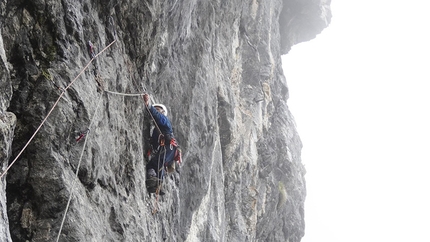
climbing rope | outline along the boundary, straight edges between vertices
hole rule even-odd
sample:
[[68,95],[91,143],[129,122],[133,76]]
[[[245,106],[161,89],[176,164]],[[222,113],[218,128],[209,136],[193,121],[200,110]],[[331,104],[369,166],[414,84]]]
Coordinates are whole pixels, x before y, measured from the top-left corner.
[[[161,156],[159,155],[158,154],[157,168],[157,184],[156,195],[156,199],[154,207],[152,214],[154,214],[157,212],[158,208],[158,202],[159,194],[161,189],[162,183],[161,183],[159,178],[158,177],[160,175],[158,175],[160,171],[162,169],[164,169],[164,163],[160,170],[160,168],[160,160]],[[155,120],[155,119],[149,110],[149,107],[148,107],[145,102],[144,104],[149,114],[154,122],[156,128],[158,129],[159,133],[160,134],[162,135],[161,129],[160,129]],[[165,162],[166,154],[166,152],[165,143],[162,147],[164,148],[164,152],[163,163]],[[163,173],[161,174],[164,175]],[[143,99],[143,96],[142,97]],[[161,171],[162,172],[164,171]]]
[[[159,178],[157,181],[157,188],[155,194],[156,192],[156,199],[153,211],[152,210],[152,214],[153,214],[157,213],[158,209],[158,201],[160,192],[162,188],[162,181],[161,183]],[[163,174],[164,170],[164,164],[160,167],[161,156],[158,156],[157,169],[157,179],[159,174],[161,170],[162,173],[161,174],[162,178],[164,178]],[[163,162],[163,164],[166,158],[166,148],[165,146],[166,145],[162,146],[163,151],[159,151],[162,152],[164,152]]]
[[[58,242],[60,237],[61,233],[66,217],[74,191],[74,188],[75,182],[77,178],[79,170],[83,156],[87,142],[89,134],[90,133],[88,133],[84,141],[83,147],[81,152],[77,167],[76,169],[75,176],[76,179],[73,179],[70,193],[69,197],[65,210],[63,217],[58,234],[56,241]],[[102,100],[103,94],[100,94],[99,100],[98,100],[96,108],[94,113],[91,119],[89,127],[89,130],[92,130],[91,129],[101,102]]]
[[122,93],[111,91],[105,90],[105,92],[112,94],[123,96],[142,96],[145,94],[135,93]]
[[[151,118],[154,122],[155,126],[159,132],[161,134],[162,134],[161,130],[157,124],[154,117],[152,115],[150,111],[148,106],[147,106],[145,102],[144,103],[144,105],[146,109],[151,117]],[[138,91],[140,91],[141,87],[140,89],[139,85],[137,85],[137,84],[133,78],[132,80],[135,86],[137,86]],[[144,90],[141,91],[144,91],[146,93],[145,87],[141,88]],[[143,101],[144,101],[144,99],[143,94],[141,97]]]
[[[71,201],[74,191],[75,183],[76,179],[74,179],[72,183],[72,186],[68,201],[65,210],[56,241],[58,242],[61,235],[62,228],[63,228],[67,213],[70,206]],[[88,139],[88,133],[85,139],[80,157],[77,168],[75,173],[75,177],[77,178],[80,166]],[[141,96],[145,94],[139,94],[121,93],[112,91],[104,90],[107,93],[123,96]],[[91,130],[91,128],[100,105],[102,98],[103,95],[101,94],[95,111],[92,118],[91,117],[91,122],[88,130]]]
[[[155,193],[156,195],[156,197],[153,211],[152,212],[153,215],[157,213],[158,209],[158,205],[159,195],[162,188],[162,181],[161,183],[159,178],[158,180],[158,175],[161,169],[164,169],[164,163],[161,168],[160,170],[160,162],[161,156],[158,156],[157,167],[157,188]],[[141,95],[143,102],[144,100],[144,105],[146,109],[154,123],[155,127],[158,131],[158,133],[162,135],[162,134],[161,130],[152,114],[151,113],[148,106],[145,102],[144,99],[143,94],[142,97]],[[163,164],[164,162],[166,158],[166,150],[165,146],[162,146],[164,150],[164,153]],[[138,87],[139,87],[134,81],[133,79],[134,84]]]
[[33,134],[15,158],[9,165],[3,173],[1,174],[0,179],[4,176],[22,154],[27,147],[44,124],[65,93],[67,89],[71,87],[72,85],[82,74],[97,57],[106,50],[117,41],[115,39],[108,45],[97,54],[93,56],[93,57],[81,71],[72,81],[67,87],[63,89],[60,95],[46,116]]
[[[162,188],[162,183],[159,178],[157,181],[157,188],[155,194],[156,192],[156,199],[154,207],[152,214],[153,214],[157,213],[158,209],[158,205],[159,195]],[[105,90],[105,92],[112,94],[124,96],[142,96],[142,100],[144,94],[139,94],[141,93],[134,94],[122,93]],[[163,166],[162,164],[160,168],[161,158],[161,156],[158,156],[157,168],[157,179],[160,171],[163,173],[164,165]],[[155,126],[158,130],[160,134],[162,134],[161,130],[157,124],[154,117],[153,116],[149,110],[149,107],[145,104],[144,104],[149,114],[154,122]],[[159,151],[163,153],[164,153],[163,161],[165,161],[166,157],[166,147],[162,146],[163,151]]]
[[[155,120],[155,119],[151,113],[148,106],[147,107],[146,103],[143,104],[145,105],[146,109],[154,122],[155,126],[159,132],[161,134],[162,134],[161,130],[158,125],[156,121]],[[143,100],[143,95],[142,98]]]

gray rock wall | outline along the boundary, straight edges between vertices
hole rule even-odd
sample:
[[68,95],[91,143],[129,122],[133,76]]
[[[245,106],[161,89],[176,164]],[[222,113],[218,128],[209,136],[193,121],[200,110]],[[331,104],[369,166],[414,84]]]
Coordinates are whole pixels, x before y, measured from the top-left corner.
[[[9,70],[7,64],[7,58],[5,52],[1,31],[0,28],[0,88],[1,92],[0,101],[0,166],[2,171],[7,169],[8,161],[11,155],[11,149],[14,130],[16,122],[16,118],[14,114],[6,111],[9,104],[12,93],[12,83],[11,83]],[[11,241],[9,229],[9,220],[7,214],[6,189],[6,177],[4,176],[0,181],[0,241]],[[4,7],[0,5],[1,6],[0,11],[4,13]]]
[[[9,161],[15,158],[54,106],[52,113],[29,145],[7,173],[7,208],[3,199],[0,205],[7,212],[0,224],[8,241],[8,222],[12,241],[55,241],[59,233],[61,241],[299,241],[304,233],[305,171],[300,159],[301,143],[295,128],[294,120],[287,107],[288,89],[282,70],[280,54],[287,52],[291,45],[314,37],[329,23],[329,15],[321,15],[319,9],[329,10],[326,1],[299,1],[306,4],[278,0],[262,1],[155,1],[109,1],[40,0],[2,2],[1,9],[1,89],[5,90],[0,98],[2,111],[9,118],[1,128],[3,171]],[[156,102],[162,102],[168,106],[175,134],[184,151],[184,161],[179,172],[168,176],[163,186],[167,194],[158,198],[147,193],[145,186],[145,156],[149,119],[140,98],[109,93],[104,91],[123,93],[150,93]],[[92,57],[87,45],[90,40],[97,53],[110,43],[114,44],[106,50],[81,73]],[[296,20],[304,13],[312,18],[306,31],[301,28],[306,19]],[[87,136],[78,142],[77,137],[88,128]],[[62,92],[72,81],[71,85],[60,98]],[[61,226],[66,207],[67,213]]]
[[[9,112],[0,114],[0,158],[2,170],[6,170],[8,165],[7,161],[11,154],[11,146],[13,137],[13,133],[16,122],[16,116]],[[0,241],[11,241],[9,229],[9,220],[7,214],[6,189],[6,178],[5,176],[1,179],[0,186],[0,195],[1,193],[0,202]]]

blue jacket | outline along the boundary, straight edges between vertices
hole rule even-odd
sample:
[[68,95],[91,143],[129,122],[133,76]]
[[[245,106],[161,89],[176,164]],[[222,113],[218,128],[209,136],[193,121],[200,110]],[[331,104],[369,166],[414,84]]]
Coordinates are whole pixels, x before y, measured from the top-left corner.
[[151,105],[148,108],[157,125],[161,131],[164,136],[165,140],[165,149],[159,149],[159,132],[157,128],[154,128],[153,132],[150,138],[150,143],[152,147],[154,154],[146,166],[147,170],[152,169],[158,172],[158,177],[161,178],[164,176],[164,169],[160,169],[165,165],[170,163],[174,161],[175,154],[176,150],[176,147],[170,145],[170,142],[173,137],[173,130],[169,119],[164,115],[160,113]]
[[[169,119],[164,115],[158,112],[153,106],[149,106],[149,110],[155,121],[157,125],[166,139],[165,142],[169,143],[171,138],[173,137],[173,130]],[[159,139],[159,132],[157,128],[154,128],[153,132],[151,136],[150,143],[154,151],[158,151],[159,142],[158,137]]]

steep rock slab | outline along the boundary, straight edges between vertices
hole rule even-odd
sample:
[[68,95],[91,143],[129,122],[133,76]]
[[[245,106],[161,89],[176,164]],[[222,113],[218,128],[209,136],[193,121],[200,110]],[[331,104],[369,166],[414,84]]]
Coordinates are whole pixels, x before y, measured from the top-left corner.
[[[92,57],[88,50],[88,40],[98,52],[116,38],[115,45],[99,56],[65,94],[39,133],[8,174],[8,211],[14,241],[51,241],[57,236],[69,196],[71,201],[60,238],[64,241],[243,241],[299,241],[304,232],[303,204],[305,196],[304,169],[300,161],[301,144],[287,106],[288,90],[281,66],[280,54],[290,43],[282,44],[283,11],[290,6],[284,1],[161,1],[95,2],[57,1],[9,2],[2,17],[6,20],[2,30],[7,58],[12,67],[13,97],[9,108],[18,118],[13,147],[15,156],[44,118],[62,91],[79,73]],[[167,195],[156,200],[144,190],[144,154],[149,120],[139,98],[114,95],[101,90],[129,93],[150,92],[156,101],[163,101],[169,108],[169,115],[174,125],[174,132],[185,152],[184,163],[180,173],[168,177],[164,185]],[[90,131],[82,141],[76,143],[76,138],[89,127]],[[321,7],[321,2],[305,1]],[[292,11],[287,19],[296,17]]]
[[[11,154],[11,149],[13,137],[13,133],[16,122],[16,118],[14,114],[9,112],[0,114],[0,158],[1,170],[4,171],[8,165],[8,161]],[[9,229],[9,220],[7,214],[6,191],[6,175],[1,179],[0,188],[1,193],[0,202],[0,241],[11,241]]]
[[[5,110],[9,105],[10,99],[12,95],[12,87],[9,70],[7,66],[7,60],[3,44],[3,40],[1,36],[1,29],[0,31],[0,94],[1,92],[0,101],[0,164],[2,173],[7,168],[9,159],[11,155],[11,149],[15,126],[16,122],[16,118],[14,114]],[[0,184],[0,241],[11,241],[9,229],[9,220],[7,214],[6,191],[6,176],[2,177]],[[0,12],[4,13],[4,6],[0,6]]]

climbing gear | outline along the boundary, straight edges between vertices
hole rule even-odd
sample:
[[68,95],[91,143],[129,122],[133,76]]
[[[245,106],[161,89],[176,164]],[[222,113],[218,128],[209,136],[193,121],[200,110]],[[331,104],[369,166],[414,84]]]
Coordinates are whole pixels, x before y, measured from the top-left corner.
[[107,90],[103,90],[107,93],[118,95],[123,96],[141,96],[145,94],[137,93],[121,93]]
[[164,165],[166,166],[167,173],[170,174],[174,172],[176,167],[175,165],[176,163],[174,162],[172,162],[169,164]]
[[85,137],[90,131],[89,127],[88,129],[87,129],[84,131],[80,132],[79,136],[76,138],[76,143],[77,143]]
[[96,54],[95,55],[95,50],[94,46],[91,41],[88,41],[88,50],[91,58],[94,58]]
[[[168,148],[174,152],[173,160],[166,162],[164,156],[163,162],[164,160],[164,170],[169,174],[173,173],[176,169],[176,162],[179,166],[182,162],[182,152],[175,138],[171,137],[170,140],[169,146]],[[162,152],[166,152],[166,148],[164,145],[164,140],[163,138],[163,143],[160,143],[160,147],[161,145],[164,149],[164,151]]]
[[163,134],[159,134],[158,140],[159,146],[164,146],[165,144],[165,139]]
[[[71,201],[74,190],[75,183],[78,178],[78,174],[81,163],[85,150],[86,145],[88,140],[87,137],[84,141],[83,147],[80,156],[78,164],[76,169],[75,176],[76,179],[72,179],[72,185],[68,201],[65,210],[60,227],[57,237],[56,242],[58,242],[60,237],[61,233],[66,217]],[[100,94],[98,102],[95,110],[91,119],[89,127],[93,127],[92,126],[94,123],[95,118],[101,102],[102,102],[103,98],[103,94]],[[90,128],[88,128],[86,134],[90,134],[89,133]]]
[[56,88],[62,92],[65,92],[64,88],[61,87],[52,80],[51,81]]
[[[156,197],[155,206],[154,204],[153,214],[157,213],[158,207],[158,199],[159,195],[164,195],[164,192],[162,190],[163,180],[165,176],[165,173],[170,173],[174,171],[176,166],[175,161],[179,164],[181,163],[181,154],[180,149],[178,152],[178,145],[175,139],[171,133],[163,133],[158,125],[147,104],[148,102],[148,96],[144,95],[142,98],[144,102],[146,108],[149,114],[154,122],[155,127],[158,132],[158,138],[157,134],[151,133],[151,146],[155,151],[158,157],[157,166],[157,177],[158,179],[157,188],[155,191]],[[154,193],[154,182],[150,179],[146,180],[147,189],[149,193]],[[162,104],[154,104],[151,106],[160,108],[164,110],[164,115],[167,116],[167,108]],[[175,153],[169,153],[169,157],[169,162],[166,162],[167,149]],[[151,151],[148,151],[149,162],[151,163],[155,161],[154,158],[150,158]],[[172,158],[171,155],[173,155],[174,160],[170,160]],[[156,150],[153,146],[157,146]]]
[[166,106],[162,104],[154,104],[151,106],[156,107],[158,107],[162,109],[163,109],[165,117],[166,115],[167,117],[167,112],[168,114]]
[[178,165],[181,165],[182,161],[182,151],[180,147],[178,146],[175,152],[174,161],[176,161]]
[[50,115],[59,102],[63,97],[65,93],[72,85],[84,72],[94,60],[96,58],[116,42],[116,38],[108,45],[91,59],[87,64],[75,78],[70,82],[68,86],[65,87],[63,92],[61,92],[61,93],[56,101],[46,116],[33,134],[18,154],[5,170],[4,170],[0,176],[0,180],[3,177],[14,164],[22,154],[25,150],[47,120]]

